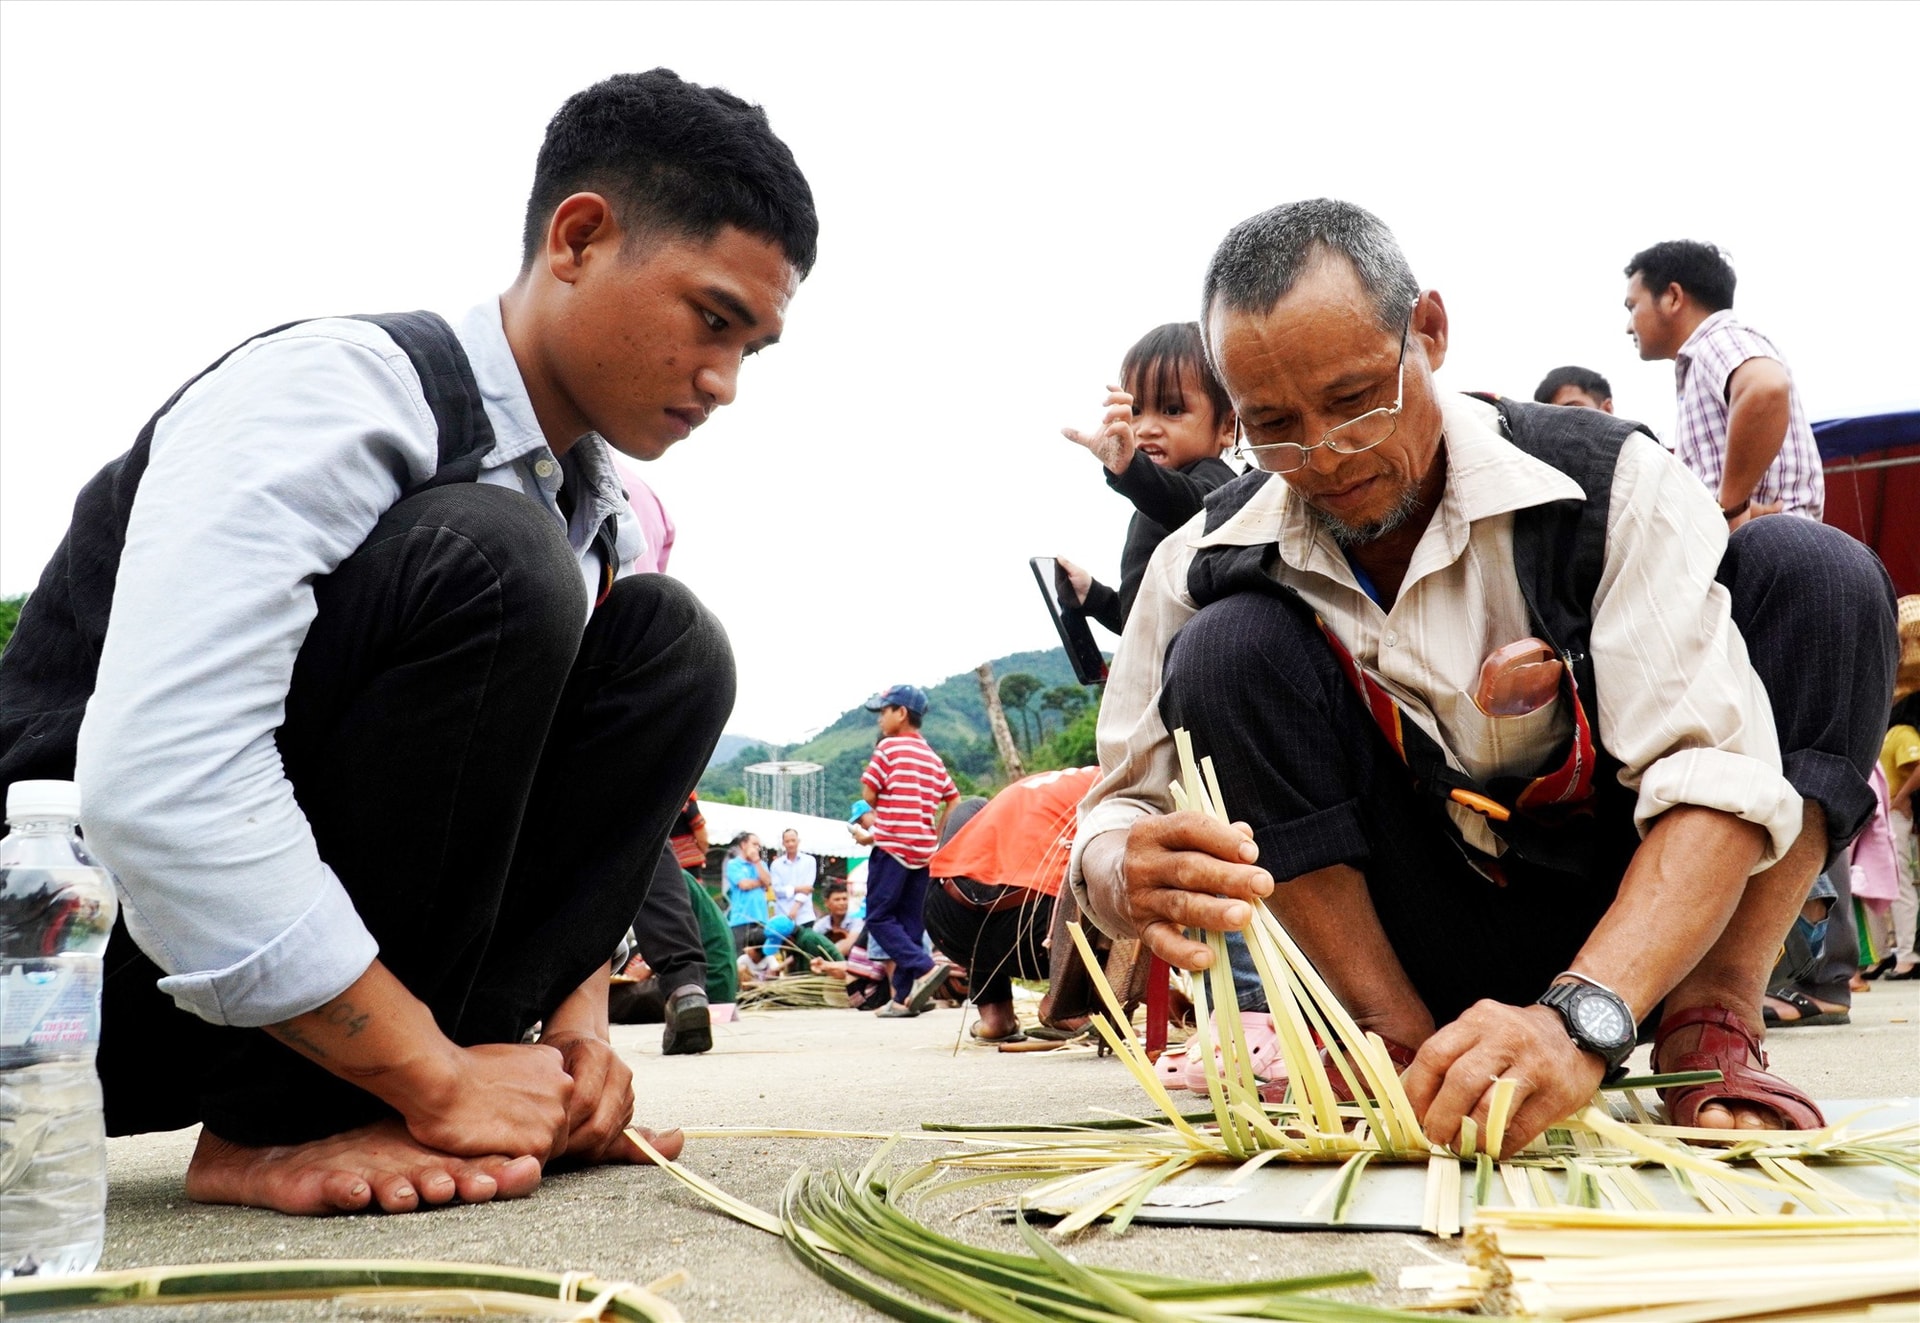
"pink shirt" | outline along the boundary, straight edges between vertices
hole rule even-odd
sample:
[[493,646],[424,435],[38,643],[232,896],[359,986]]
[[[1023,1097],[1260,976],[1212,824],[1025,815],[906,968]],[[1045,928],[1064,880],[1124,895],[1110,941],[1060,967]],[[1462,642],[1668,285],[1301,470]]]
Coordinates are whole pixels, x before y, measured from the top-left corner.
[[[1787,366],[1770,339],[1737,321],[1730,310],[1721,310],[1703,321],[1677,352],[1675,368],[1679,410],[1677,454],[1717,497],[1726,462],[1726,441],[1729,415],[1728,382],[1734,371],[1750,358],[1768,358]],[[1789,370],[1789,424],[1779,452],[1751,496],[1755,504],[1784,502],[1783,511],[1820,521],[1824,505],[1824,478],[1819,452]]]
[[1864,902],[1891,904],[1898,896],[1898,865],[1888,819],[1889,792],[1883,772],[1877,762],[1872,768],[1870,780],[1877,799],[1875,812],[1851,848],[1850,858],[1852,895]]
[[630,465],[616,460],[616,468],[639,526],[645,536],[646,548],[633,563],[634,573],[665,573],[675,537],[675,527],[659,498],[647,484],[634,473]]

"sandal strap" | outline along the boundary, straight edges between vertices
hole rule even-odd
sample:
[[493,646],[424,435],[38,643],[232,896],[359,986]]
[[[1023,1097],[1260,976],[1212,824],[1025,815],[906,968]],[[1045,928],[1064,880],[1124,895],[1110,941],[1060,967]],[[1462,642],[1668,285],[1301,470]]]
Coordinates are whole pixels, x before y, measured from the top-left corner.
[[[1702,1026],[1704,1030],[1717,1030],[1736,1036],[1763,1068],[1769,1063],[1760,1041],[1743,1020],[1727,1008],[1715,1005],[1701,1005],[1674,1012],[1662,1020],[1655,1033],[1653,1056],[1656,1062],[1661,1058],[1665,1040],[1673,1033],[1683,1028]],[[1714,1051],[1707,1043],[1708,1034],[1703,1032],[1701,1045],[1696,1051]]]

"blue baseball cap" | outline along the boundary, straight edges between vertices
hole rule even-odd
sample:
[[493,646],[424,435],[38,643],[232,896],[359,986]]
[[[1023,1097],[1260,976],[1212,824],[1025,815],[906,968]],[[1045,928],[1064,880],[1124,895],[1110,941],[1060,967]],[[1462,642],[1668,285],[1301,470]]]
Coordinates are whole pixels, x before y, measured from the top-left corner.
[[789,940],[797,930],[797,924],[790,916],[779,915],[768,921],[764,928],[763,955],[772,956],[790,944]]
[[858,823],[859,819],[868,813],[873,812],[873,807],[863,799],[857,799],[851,804],[847,821],[851,823]]
[[916,686],[902,684],[895,685],[866,701],[866,710],[878,711],[885,707],[894,706],[902,707],[916,715],[924,715],[928,705],[927,694]]

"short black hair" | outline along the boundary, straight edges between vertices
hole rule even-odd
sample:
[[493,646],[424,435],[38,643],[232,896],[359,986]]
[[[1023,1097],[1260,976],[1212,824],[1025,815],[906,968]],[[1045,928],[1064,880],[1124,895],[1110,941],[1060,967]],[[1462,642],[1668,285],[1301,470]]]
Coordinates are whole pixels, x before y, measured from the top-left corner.
[[1176,402],[1191,412],[1195,403],[1181,399],[1182,370],[1189,371],[1202,385],[1216,425],[1232,415],[1232,401],[1207,361],[1199,325],[1194,322],[1164,324],[1147,333],[1126,352],[1121,369],[1122,384],[1142,409],[1157,408]]
[[903,705],[896,705],[901,707],[911,728],[917,730],[922,727],[923,714]]
[[624,227],[706,242],[729,225],[776,243],[804,279],[816,262],[818,222],[810,187],[785,143],[773,133],[765,111],[721,89],[686,82],[670,69],[658,68],[645,73],[616,75],[571,96],[550,121],[538,156],[523,232],[523,271],[538,257],[553,211],[569,196],[583,191],[600,192],[614,202]]
[[1607,380],[1597,372],[1573,364],[1554,369],[1545,376],[1534,393],[1534,401],[1550,405],[1559,391],[1568,385],[1577,388],[1599,403],[1612,399],[1611,387]]
[[1712,312],[1733,308],[1736,275],[1725,253],[1712,244],[1690,240],[1675,240],[1658,243],[1634,255],[1625,269],[1628,278],[1638,274],[1644,288],[1657,295],[1676,282],[1691,297]]

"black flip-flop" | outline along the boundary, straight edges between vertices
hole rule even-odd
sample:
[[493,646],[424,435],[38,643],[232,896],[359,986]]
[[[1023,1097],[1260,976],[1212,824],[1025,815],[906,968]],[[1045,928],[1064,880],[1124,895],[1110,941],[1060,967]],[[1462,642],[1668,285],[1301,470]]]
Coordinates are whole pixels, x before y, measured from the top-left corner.
[[969,1036],[973,1041],[985,1045],[997,1045],[1024,1042],[1028,1036],[1017,1028],[1007,1035],[991,1036],[980,1033],[980,1022],[976,1021],[968,1030]]
[[1795,988],[1784,987],[1768,991],[1767,996],[1786,1003],[1799,1013],[1795,1018],[1783,1018],[1772,1006],[1763,1006],[1763,1021],[1770,1028],[1809,1027],[1850,1024],[1850,1012],[1846,1010],[1827,1011],[1812,998]]
[[1090,1025],[1084,1025],[1078,1029],[1067,1029],[1041,1024],[1026,1031],[1029,1037],[1057,1042],[1071,1041],[1082,1037],[1091,1036],[1092,1032]]

